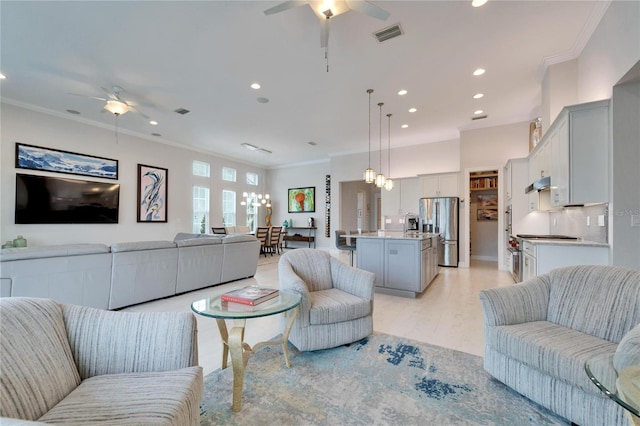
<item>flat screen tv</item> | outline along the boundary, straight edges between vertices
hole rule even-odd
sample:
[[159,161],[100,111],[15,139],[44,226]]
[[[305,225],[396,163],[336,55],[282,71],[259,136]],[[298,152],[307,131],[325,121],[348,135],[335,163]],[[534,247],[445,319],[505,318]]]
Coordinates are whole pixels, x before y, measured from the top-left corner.
[[118,184],[43,176],[22,174],[16,174],[15,224],[83,224],[118,223],[120,185]]

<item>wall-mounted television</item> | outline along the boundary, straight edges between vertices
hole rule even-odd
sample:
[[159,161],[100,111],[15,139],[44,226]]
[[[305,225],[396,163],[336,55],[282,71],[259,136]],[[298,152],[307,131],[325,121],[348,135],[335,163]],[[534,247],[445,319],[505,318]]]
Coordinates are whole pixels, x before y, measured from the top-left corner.
[[81,224],[118,223],[120,184],[23,174],[16,174],[15,224]]

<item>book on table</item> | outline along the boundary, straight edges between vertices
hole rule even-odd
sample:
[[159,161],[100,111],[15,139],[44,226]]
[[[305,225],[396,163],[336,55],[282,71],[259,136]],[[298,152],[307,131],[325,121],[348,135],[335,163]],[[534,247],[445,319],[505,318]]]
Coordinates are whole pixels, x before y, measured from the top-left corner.
[[231,291],[221,295],[221,300],[225,302],[231,302],[248,305],[255,305],[274,298],[278,295],[279,290],[274,288],[255,286],[249,286]]

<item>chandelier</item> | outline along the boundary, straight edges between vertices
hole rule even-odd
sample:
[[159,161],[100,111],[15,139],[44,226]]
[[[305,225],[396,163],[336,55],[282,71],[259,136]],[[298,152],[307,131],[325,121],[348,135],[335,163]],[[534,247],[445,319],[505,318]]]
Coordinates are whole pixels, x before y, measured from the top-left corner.
[[382,171],[382,106],[385,104],[382,102],[378,103],[380,112],[379,125],[380,126],[379,133],[379,165],[380,171],[377,175],[375,179],[375,185],[379,188],[383,188],[385,184],[386,179]]
[[263,205],[268,208],[271,207],[270,195],[268,193],[263,195],[264,194],[257,194],[254,192],[249,193],[247,192],[243,192],[243,200],[240,204],[243,206],[247,205],[251,205],[255,207],[259,207]]
[[373,91],[373,89],[368,89],[367,92],[369,96],[369,157],[368,168],[364,172],[364,181],[367,183],[373,183],[375,180],[375,171],[371,167],[371,94]]

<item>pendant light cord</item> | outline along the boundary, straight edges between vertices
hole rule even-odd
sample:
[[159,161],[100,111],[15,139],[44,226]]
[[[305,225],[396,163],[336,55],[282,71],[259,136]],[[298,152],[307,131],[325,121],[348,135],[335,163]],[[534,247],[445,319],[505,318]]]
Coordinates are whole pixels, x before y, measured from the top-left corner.
[[379,160],[380,174],[382,175],[382,146],[382,107],[385,103],[381,102],[377,104],[380,108],[380,112],[379,127],[380,127],[379,132],[379,140],[380,138],[379,145],[380,153]]
[[368,125],[369,133],[369,158],[368,165],[370,170],[371,166],[371,94],[373,91],[373,89],[368,89],[367,92],[369,96],[369,127]]
[[388,178],[392,177],[391,176],[390,169],[390,122],[392,114],[388,113],[390,114],[387,114],[388,120],[388,176],[389,174]]

